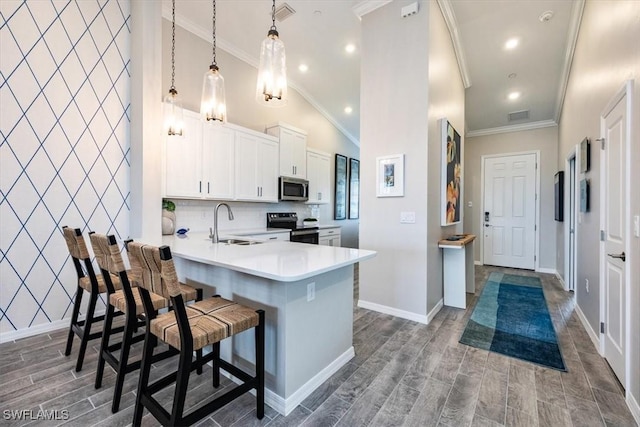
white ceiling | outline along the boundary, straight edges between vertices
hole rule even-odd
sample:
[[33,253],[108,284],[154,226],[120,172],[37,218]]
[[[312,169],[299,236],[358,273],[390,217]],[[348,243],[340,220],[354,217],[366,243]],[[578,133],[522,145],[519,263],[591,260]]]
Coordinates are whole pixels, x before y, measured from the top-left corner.
[[[466,91],[466,134],[482,134],[516,128],[539,127],[557,122],[582,6],[584,0],[439,0],[451,32],[465,81],[471,84]],[[355,143],[359,144],[360,21],[353,9],[384,4],[388,1],[330,0],[285,0],[297,12],[276,25],[286,49],[289,83]],[[219,47],[257,67],[260,44],[271,24],[271,2],[267,0],[217,0],[217,38]],[[210,41],[212,2],[208,0],[176,0],[177,24]],[[508,112],[530,110],[530,119],[508,122]],[[514,51],[506,51],[502,45],[510,37],[520,38],[520,44]],[[163,0],[163,17],[171,19],[171,1]],[[555,13],[549,22],[540,22],[539,16],[548,9]],[[510,102],[506,97],[510,91],[521,91],[521,98]],[[345,53],[347,43],[356,44],[356,51],[352,54]],[[297,69],[302,62],[310,69],[304,74]],[[343,110],[349,105],[354,111],[349,115]],[[276,0],[276,8],[282,4],[283,0]],[[403,4],[397,3],[398,15]],[[507,77],[515,72],[516,78]]]

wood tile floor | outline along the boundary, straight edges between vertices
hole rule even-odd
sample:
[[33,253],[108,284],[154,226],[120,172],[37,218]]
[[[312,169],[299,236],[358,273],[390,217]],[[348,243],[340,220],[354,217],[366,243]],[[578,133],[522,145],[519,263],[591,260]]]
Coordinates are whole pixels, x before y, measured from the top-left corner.
[[[354,311],[354,342],[356,357],[321,386],[288,416],[283,417],[267,406],[265,419],[255,419],[255,399],[247,394],[201,422],[203,426],[384,426],[637,426],[624,401],[621,388],[604,360],[600,357],[575,313],[573,295],[563,291],[554,275],[537,274],[542,280],[551,313],[569,372],[563,373],[460,344],[458,340],[471,312],[445,307],[428,326],[358,308]],[[63,356],[66,329],[0,345],[0,425],[126,426],[131,423],[137,375],[131,373],[125,382],[120,410],[116,415],[109,412],[115,373],[107,368],[102,389],[94,390],[97,344],[88,350],[83,371],[74,373],[75,351],[69,359]],[[7,410],[55,410],[67,410],[70,419],[63,421],[12,421],[4,419]],[[213,393],[210,383],[210,369],[201,376],[193,375],[187,406],[194,406],[200,399]],[[499,269],[488,267],[476,267],[477,293],[468,299],[472,308],[488,274]],[[167,360],[153,367],[154,375],[175,364],[175,360]],[[147,414],[142,420],[145,427],[158,424]],[[168,402],[172,399],[169,391],[161,396]],[[225,378],[221,385],[223,389],[231,385]],[[79,346],[77,338],[73,350]]]

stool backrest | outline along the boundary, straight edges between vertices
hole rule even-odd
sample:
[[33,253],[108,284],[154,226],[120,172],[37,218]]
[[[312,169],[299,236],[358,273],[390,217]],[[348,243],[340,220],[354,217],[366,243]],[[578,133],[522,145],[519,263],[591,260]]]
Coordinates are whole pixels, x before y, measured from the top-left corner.
[[167,298],[181,296],[181,291],[173,260],[168,246],[158,247],[137,242],[129,242],[127,245],[131,267],[134,276],[138,282],[138,286],[148,291]]
[[112,274],[118,275],[121,272],[125,271],[125,267],[123,259],[114,236],[113,235],[109,236],[92,232],[90,232],[89,235],[90,240],[97,263],[100,268]]
[[[63,234],[79,280],[87,275],[89,276],[92,292],[98,292],[98,283],[84,238],[80,229],[78,228],[73,229],[64,225],[62,228]],[[81,261],[84,265],[85,271],[81,265]]]

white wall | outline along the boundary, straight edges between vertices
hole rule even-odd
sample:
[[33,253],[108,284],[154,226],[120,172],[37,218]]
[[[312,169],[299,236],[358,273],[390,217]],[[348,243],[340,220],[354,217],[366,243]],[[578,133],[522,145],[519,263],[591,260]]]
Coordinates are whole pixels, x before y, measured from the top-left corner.
[[130,49],[130,1],[88,2],[15,2],[1,1],[0,8],[4,23],[0,30],[2,79],[0,86],[0,130],[2,137],[0,148],[0,245],[2,256],[0,263],[0,341],[17,337],[33,331],[66,326],[77,284],[76,277],[61,230],[63,225],[112,234],[125,239],[129,233],[129,177]]
[[[640,2],[633,0],[620,0],[607,2],[593,1],[586,2],[559,128],[559,141],[558,168],[564,170],[566,155],[586,136],[594,140],[600,137],[600,116],[604,108],[629,78],[635,80],[633,117],[628,118],[632,124],[631,197],[630,202],[632,215],[640,215],[640,193],[636,187],[640,179],[640,42]],[[585,280],[599,284],[600,177],[600,151],[595,143],[591,149],[591,170],[587,173],[591,183],[591,212],[582,215],[582,221],[577,226],[577,304],[585,315],[593,331],[598,331],[600,295],[598,286],[591,286],[589,294],[585,292]],[[636,417],[640,417],[640,320],[640,239],[632,236],[630,244],[631,249],[627,259],[631,270],[631,328],[627,332],[631,338],[631,381],[627,385],[629,394],[635,402]],[[557,249],[559,253],[564,254],[563,229]]]
[[[260,105],[255,101],[255,85],[257,69],[226,52],[217,48],[217,63],[224,78],[229,122],[261,132],[265,131],[265,126],[279,121],[283,121],[308,132],[307,147],[327,152],[333,156],[337,153],[353,158],[359,159],[359,148],[348,139],[295,90],[290,88],[288,105],[281,108],[271,108]],[[178,26],[176,30],[176,86],[185,108],[194,111],[199,111],[203,77],[211,62],[211,43]],[[358,248],[358,220],[333,221],[334,205],[332,204],[320,205],[320,220],[322,224],[334,224],[342,227],[342,246]],[[170,87],[171,67],[171,22],[163,19],[163,76],[162,91],[167,93]],[[239,209],[250,210],[253,205],[257,213],[290,210],[295,205],[293,211],[307,211],[307,206],[303,204],[295,204],[233,203]],[[212,211],[216,202],[212,201],[206,202],[202,201],[190,204],[192,210],[201,206],[205,216]],[[334,197],[333,190],[334,186],[335,162],[332,156],[331,173],[332,203]],[[180,209],[186,204],[182,203],[177,206],[176,214],[180,224]],[[260,226],[266,226],[266,218],[261,214]],[[258,40],[255,49],[259,48]]]
[[[557,226],[554,220],[554,175],[558,170],[557,148],[558,144],[558,130],[556,126],[539,129],[466,138],[465,153],[465,231],[477,235],[478,239],[474,245],[474,260],[481,261],[482,246],[480,237],[483,233],[481,171],[483,155],[503,154],[530,151],[539,151],[540,187],[540,217],[539,228],[540,232],[539,265],[541,269],[556,270],[556,238]],[[468,201],[472,202],[472,208],[468,207]]]
[[[440,174],[441,148],[437,120],[445,115],[461,131],[464,124],[464,92],[446,26],[436,2],[421,1],[419,14],[401,19],[400,10],[409,1],[395,1],[366,15],[362,19],[361,124],[362,215],[360,237],[362,247],[379,251],[376,260],[360,265],[360,303],[426,323],[428,313],[442,298],[441,255],[436,242],[445,233],[453,233],[462,227],[440,228]],[[404,198],[376,198],[376,157],[400,153],[405,155],[405,179]],[[416,224],[400,224],[400,214],[404,211],[416,212]]]

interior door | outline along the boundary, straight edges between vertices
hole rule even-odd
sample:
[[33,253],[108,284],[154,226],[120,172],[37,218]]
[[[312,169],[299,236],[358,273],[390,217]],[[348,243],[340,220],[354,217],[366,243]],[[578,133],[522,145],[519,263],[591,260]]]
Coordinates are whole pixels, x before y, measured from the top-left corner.
[[575,247],[576,237],[575,231],[576,207],[576,158],[574,155],[569,162],[569,203],[568,221],[569,231],[569,253],[568,257],[569,261],[568,270],[568,286],[570,291],[575,291],[576,245]]
[[526,154],[485,158],[484,163],[484,173],[483,252],[484,264],[525,269],[535,269],[535,216],[536,186],[535,182],[536,154]]
[[623,386],[625,386],[626,292],[626,256],[625,252],[626,246],[626,161],[627,157],[626,148],[626,94],[619,101],[603,119],[603,130],[604,144],[601,177],[603,200],[601,201],[605,236],[603,248],[604,268],[604,355]]

